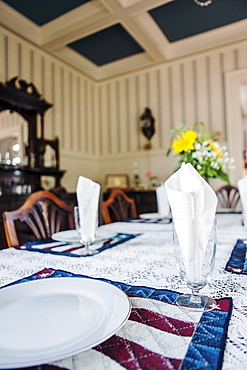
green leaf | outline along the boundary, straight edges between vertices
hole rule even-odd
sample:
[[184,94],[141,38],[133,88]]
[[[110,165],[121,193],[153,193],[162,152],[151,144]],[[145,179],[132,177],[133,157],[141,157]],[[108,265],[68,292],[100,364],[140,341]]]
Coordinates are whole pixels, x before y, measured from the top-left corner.
[[217,176],[217,172],[213,169],[209,167],[207,171],[208,178],[209,177],[213,177]]
[[228,183],[229,185],[230,183],[230,182],[228,174],[223,171],[221,169],[218,171],[218,175],[217,177],[223,181]]
[[169,156],[172,149],[172,147],[170,147],[167,152],[166,155],[167,156]]

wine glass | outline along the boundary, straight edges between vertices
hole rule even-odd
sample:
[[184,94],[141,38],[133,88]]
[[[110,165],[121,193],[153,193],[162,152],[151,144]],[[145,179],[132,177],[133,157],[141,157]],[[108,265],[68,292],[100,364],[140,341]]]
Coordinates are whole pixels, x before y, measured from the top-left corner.
[[176,262],[181,277],[186,283],[193,293],[179,295],[176,301],[176,305],[195,311],[210,311],[218,305],[215,300],[209,297],[199,294],[199,291],[208,284],[214,267],[216,248],[216,218],[204,219],[197,218],[195,219],[183,219],[173,218],[173,240]]
[[95,232],[93,236],[94,237],[89,238],[85,236],[83,236],[87,231],[86,229],[85,231],[85,226],[81,222],[80,217],[79,208],[80,207],[76,206],[74,208],[74,213],[75,227],[78,234],[79,235],[80,243],[84,245],[84,249],[79,253],[84,256],[90,256],[95,254],[99,252],[95,249],[95,250],[90,249],[89,246],[94,243],[97,224],[97,219],[98,215],[96,213],[95,228]]

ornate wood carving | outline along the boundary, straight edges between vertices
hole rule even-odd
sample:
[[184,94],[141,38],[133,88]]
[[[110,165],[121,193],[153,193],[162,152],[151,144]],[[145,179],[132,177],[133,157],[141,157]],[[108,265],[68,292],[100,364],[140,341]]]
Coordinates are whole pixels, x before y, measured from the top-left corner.
[[[22,79],[18,79],[18,77],[15,77],[10,80],[0,84],[0,111],[7,110],[18,113],[28,122],[28,143],[26,147],[26,152],[28,159],[28,165],[24,166],[2,166],[1,171],[3,177],[8,174],[11,178],[11,183],[13,183],[17,168],[22,173],[26,184],[26,182],[29,177],[32,191],[40,190],[41,188],[40,180],[42,175],[50,175],[56,178],[56,187],[60,187],[60,179],[63,175],[65,171],[59,170],[59,146],[58,137],[53,140],[48,140],[44,138],[44,115],[47,110],[53,106],[44,99],[33,83],[29,83]],[[55,154],[54,158],[55,160],[51,167],[45,167],[44,157],[46,146],[50,146],[54,150]],[[40,137],[37,136],[37,119],[40,115],[40,125],[41,123]]]
[[38,113],[43,115],[46,110],[53,106],[53,105],[47,102],[42,97],[37,90],[33,83],[28,83],[24,80],[20,79],[18,81],[18,77],[15,77],[10,80],[4,83],[0,83],[0,110],[4,110],[9,104],[9,109],[13,109],[14,111],[18,111],[21,115],[21,112],[25,113],[29,115],[35,115]]

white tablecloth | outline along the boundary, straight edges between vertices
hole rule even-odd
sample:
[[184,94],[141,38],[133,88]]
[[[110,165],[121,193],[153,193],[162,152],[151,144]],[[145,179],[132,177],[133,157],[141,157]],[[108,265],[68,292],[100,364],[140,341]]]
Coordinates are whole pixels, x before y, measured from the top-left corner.
[[[171,229],[171,224],[144,224],[124,222],[101,226],[105,230],[128,233],[142,233],[137,237],[92,257],[85,257],[77,258],[73,257],[57,256],[35,252],[16,250],[14,247],[0,251],[0,286],[2,286],[46,268],[60,269],[93,277],[105,278],[133,285],[143,285],[158,288],[164,288],[181,292],[188,292],[186,285],[180,278],[176,269],[173,253]],[[232,297],[234,306],[230,322],[226,347],[224,357],[223,370],[246,369],[247,359],[246,349],[247,345],[247,275],[233,274],[224,270],[226,263],[238,238],[247,238],[247,230],[241,224],[241,214],[220,214],[216,216],[218,220],[217,232],[218,238],[215,269],[210,284],[201,291],[215,298]],[[67,363],[58,362],[62,367]],[[78,370],[75,362],[73,369]]]

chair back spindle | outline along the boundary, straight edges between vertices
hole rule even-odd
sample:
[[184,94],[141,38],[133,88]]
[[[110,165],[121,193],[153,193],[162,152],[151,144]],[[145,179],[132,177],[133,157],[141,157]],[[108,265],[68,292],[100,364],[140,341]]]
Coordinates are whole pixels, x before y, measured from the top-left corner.
[[73,207],[66,204],[49,191],[39,191],[31,194],[20,208],[16,210],[3,212],[3,217],[6,239],[8,247],[17,246],[24,242],[50,238],[53,233],[69,229],[74,229],[74,220]]
[[226,185],[217,190],[216,193],[218,200],[218,208],[225,209],[229,209],[236,210],[238,207],[240,203],[240,194],[238,188],[234,186],[230,185]]
[[136,218],[137,216],[136,208],[134,199],[129,198],[124,192],[123,190],[119,189],[113,189],[108,200],[101,202],[102,210],[102,215],[104,223],[107,224],[114,222],[119,222],[124,221],[129,218]]

